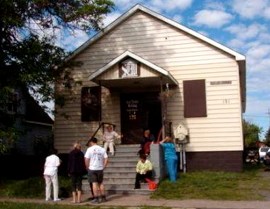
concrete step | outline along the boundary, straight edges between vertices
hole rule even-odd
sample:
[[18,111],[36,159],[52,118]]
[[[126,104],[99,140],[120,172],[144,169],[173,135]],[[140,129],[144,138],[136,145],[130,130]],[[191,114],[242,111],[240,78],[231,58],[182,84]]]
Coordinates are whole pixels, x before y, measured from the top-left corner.
[[[131,182],[126,183],[126,182],[120,184],[118,183],[113,183],[115,182],[108,183],[104,182],[106,192],[112,194],[120,193],[131,194],[135,194],[148,193],[152,191],[150,189],[149,191],[148,184],[146,183],[141,183],[141,189],[134,189],[135,180],[133,178],[133,181]],[[83,181],[82,190],[83,188],[84,193],[90,193],[90,189],[88,181],[84,180],[86,181]]]
[[[136,155],[140,148],[139,144],[134,145],[116,145],[116,151],[114,156],[109,155],[109,162],[107,167],[104,171],[104,181],[105,189],[108,194],[148,194],[152,192],[148,188],[148,183],[141,183],[141,189],[134,190],[135,179],[136,173],[136,165],[140,156]],[[83,181],[83,189],[85,192],[90,191],[88,182],[85,178]]]
[[109,171],[104,172],[104,179],[111,178],[135,178],[136,174],[135,170],[134,172],[130,172],[128,169],[127,171],[119,173],[118,171],[111,172]]

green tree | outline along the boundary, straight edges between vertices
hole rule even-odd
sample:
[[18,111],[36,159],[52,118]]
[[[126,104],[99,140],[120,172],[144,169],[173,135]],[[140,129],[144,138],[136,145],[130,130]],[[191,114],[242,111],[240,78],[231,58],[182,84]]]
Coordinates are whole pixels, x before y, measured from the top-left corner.
[[243,120],[243,125],[244,139],[245,147],[255,147],[257,141],[259,141],[259,135],[263,129],[258,126],[252,123],[245,120]]
[[[109,0],[63,0],[59,1],[55,0],[1,0],[0,14],[0,114],[0,139],[3,141],[4,136],[9,136],[9,140],[12,141],[11,136],[15,139],[13,126],[17,116],[7,114],[7,106],[14,101],[12,96],[17,88],[25,88],[32,91],[34,94],[39,95],[39,100],[43,102],[54,100],[56,102],[61,101],[63,106],[63,99],[62,95],[55,95],[54,86],[56,82],[71,89],[73,81],[70,75],[74,67],[80,64],[69,61],[63,62],[69,54],[62,48],[55,44],[56,37],[55,35],[57,30],[65,30],[71,32],[75,30],[82,30],[88,32],[101,29],[103,19],[114,7],[113,1]],[[5,148],[0,149],[5,151]]]
[[267,146],[270,146],[270,126],[265,135],[265,142]]

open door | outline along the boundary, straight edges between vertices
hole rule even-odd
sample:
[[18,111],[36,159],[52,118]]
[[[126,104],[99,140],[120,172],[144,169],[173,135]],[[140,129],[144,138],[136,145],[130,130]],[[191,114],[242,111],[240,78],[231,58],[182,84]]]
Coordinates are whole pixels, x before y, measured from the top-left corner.
[[151,92],[147,93],[143,93],[121,94],[121,133],[123,134],[122,143],[125,144],[138,144],[141,142],[143,134],[143,130],[147,128],[150,129],[151,133],[157,138],[158,133],[161,127],[162,122],[161,117],[161,104],[159,98],[159,92]]

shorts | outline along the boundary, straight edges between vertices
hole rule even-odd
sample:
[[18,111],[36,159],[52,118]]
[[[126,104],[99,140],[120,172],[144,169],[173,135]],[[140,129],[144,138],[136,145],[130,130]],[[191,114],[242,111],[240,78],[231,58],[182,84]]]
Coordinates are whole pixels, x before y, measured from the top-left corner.
[[103,183],[103,170],[88,170],[88,179],[89,183],[99,183],[99,184]]

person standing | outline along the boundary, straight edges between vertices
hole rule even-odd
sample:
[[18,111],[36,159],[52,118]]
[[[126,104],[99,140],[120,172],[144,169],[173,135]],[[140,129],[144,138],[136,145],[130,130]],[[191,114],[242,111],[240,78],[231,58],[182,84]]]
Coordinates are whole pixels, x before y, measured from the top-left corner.
[[75,142],[73,146],[73,150],[69,153],[68,164],[68,173],[71,178],[72,190],[72,195],[73,199],[72,202],[75,203],[79,203],[81,202],[82,188],[82,178],[86,171],[84,159],[84,154],[81,150],[81,145],[79,142]]
[[137,162],[136,169],[135,185],[134,189],[139,189],[141,188],[140,183],[140,181],[145,181],[145,179],[151,179],[152,177],[152,171],[153,167],[151,162],[148,160],[146,155],[141,153],[139,161]]
[[109,146],[109,150],[112,156],[113,155],[115,154],[114,144],[115,146],[114,140],[117,139],[121,138],[121,137],[118,133],[114,131],[112,125],[108,125],[105,130],[103,135],[104,147],[104,148],[106,152]]
[[56,201],[60,201],[59,197],[58,199],[59,192],[58,173],[58,167],[59,167],[61,162],[59,158],[56,154],[57,154],[57,150],[53,148],[51,151],[51,155],[50,155],[47,157],[46,158],[44,166],[44,173],[43,173],[45,181],[46,186],[45,189],[45,193],[46,199],[44,200],[48,201],[51,200],[51,189],[52,191],[51,185],[53,185],[53,200]]
[[141,143],[141,151],[138,152],[141,154],[149,155],[150,153],[150,146],[153,142],[154,144],[155,139],[154,135],[152,135],[149,129],[145,129],[143,133],[143,137]]
[[85,165],[87,169],[88,167],[88,175],[89,183],[92,183],[93,187],[94,197],[94,199],[90,202],[95,203],[106,202],[105,189],[103,182],[103,176],[104,176],[103,172],[106,167],[108,163],[108,156],[104,148],[101,147],[97,145],[97,139],[93,137],[89,141],[90,146],[87,150],[84,156],[85,160]]
[[163,148],[164,152],[164,156],[166,164],[167,171],[169,175],[169,178],[171,182],[175,182],[177,178],[177,162],[178,160],[176,152],[175,146],[171,137],[168,136],[164,138],[160,143]]

